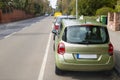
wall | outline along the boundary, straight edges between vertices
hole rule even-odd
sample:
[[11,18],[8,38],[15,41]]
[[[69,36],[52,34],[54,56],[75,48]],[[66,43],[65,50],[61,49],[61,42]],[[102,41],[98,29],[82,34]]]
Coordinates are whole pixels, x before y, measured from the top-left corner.
[[113,30],[114,31],[120,31],[120,13],[108,13],[108,25],[107,25],[109,29]]
[[0,23],[1,23],[2,11],[0,9]]
[[3,14],[1,10],[0,11],[0,23],[5,23],[14,21],[28,18],[33,17],[33,15],[26,14],[24,11],[20,10],[13,10],[13,12],[11,13]]

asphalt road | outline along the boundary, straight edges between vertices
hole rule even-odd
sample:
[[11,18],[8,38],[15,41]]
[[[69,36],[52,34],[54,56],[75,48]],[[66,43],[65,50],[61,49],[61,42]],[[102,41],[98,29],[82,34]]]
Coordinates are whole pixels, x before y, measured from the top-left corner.
[[[0,34],[1,33],[6,35],[1,36],[0,45],[0,80],[120,80],[119,76],[117,75],[115,71],[113,71],[112,75],[107,75],[102,72],[67,72],[63,75],[59,76],[55,74],[55,65],[53,49],[52,44],[53,46],[52,33],[51,35],[53,17],[38,17],[36,18],[35,18],[27,20],[20,22],[10,23],[10,25],[14,26],[19,25],[19,26],[23,26],[23,25],[25,26],[20,28],[16,30],[15,30],[12,28],[8,28],[9,26],[9,24],[8,23],[7,26],[8,29],[5,30],[1,30]],[[8,35],[8,32],[7,35],[6,32],[8,30],[10,31]],[[17,27],[13,27],[15,28]]]

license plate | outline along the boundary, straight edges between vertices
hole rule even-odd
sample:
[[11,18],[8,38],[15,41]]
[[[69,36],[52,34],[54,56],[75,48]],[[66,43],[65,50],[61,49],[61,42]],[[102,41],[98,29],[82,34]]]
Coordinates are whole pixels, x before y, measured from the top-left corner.
[[88,59],[96,59],[97,57],[97,55],[95,54],[77,54],[77,59],[83,59],[81,58]]

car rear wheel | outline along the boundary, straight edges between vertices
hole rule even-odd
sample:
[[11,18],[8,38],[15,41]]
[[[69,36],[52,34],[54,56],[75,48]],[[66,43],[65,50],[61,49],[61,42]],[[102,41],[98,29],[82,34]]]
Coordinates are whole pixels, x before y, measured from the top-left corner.
[[53,43],[53,51],[55,51],[55,43]]
[[64,73],[64,71],[59,69],[56,65],[55,69],[55,73],[58,75],[63,75]]
[[53,40],[55,40],[55,35],[53,35]]
[[113,74],[113,70],[114,69],[103,72],[106,74],[104,75],[111,76]]

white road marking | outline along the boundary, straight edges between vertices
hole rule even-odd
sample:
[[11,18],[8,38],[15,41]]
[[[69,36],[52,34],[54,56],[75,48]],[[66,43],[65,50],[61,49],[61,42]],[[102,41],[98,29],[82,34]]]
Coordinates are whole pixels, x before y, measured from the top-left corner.
[[25,30],[30,26],[25,26],[27,27],[22,28],[20,31]]
[[54,24],[52,24],[52,30],[54,28]]
[[19,31],[14,32],[4,37],[4,39],[8,38],[17,33],[28,28],[30,26],[26,27],[23,28]]
[[5,39],[17,33],[18,32],[15,32],[11,33],[11,34],[4,37]]
[[50,33],[47,45],[45,53],[42,64],[41,68],[39,73],[38,80],[43,80],[45,69],[47,60],[49,48],[51,39],[52,33]]

